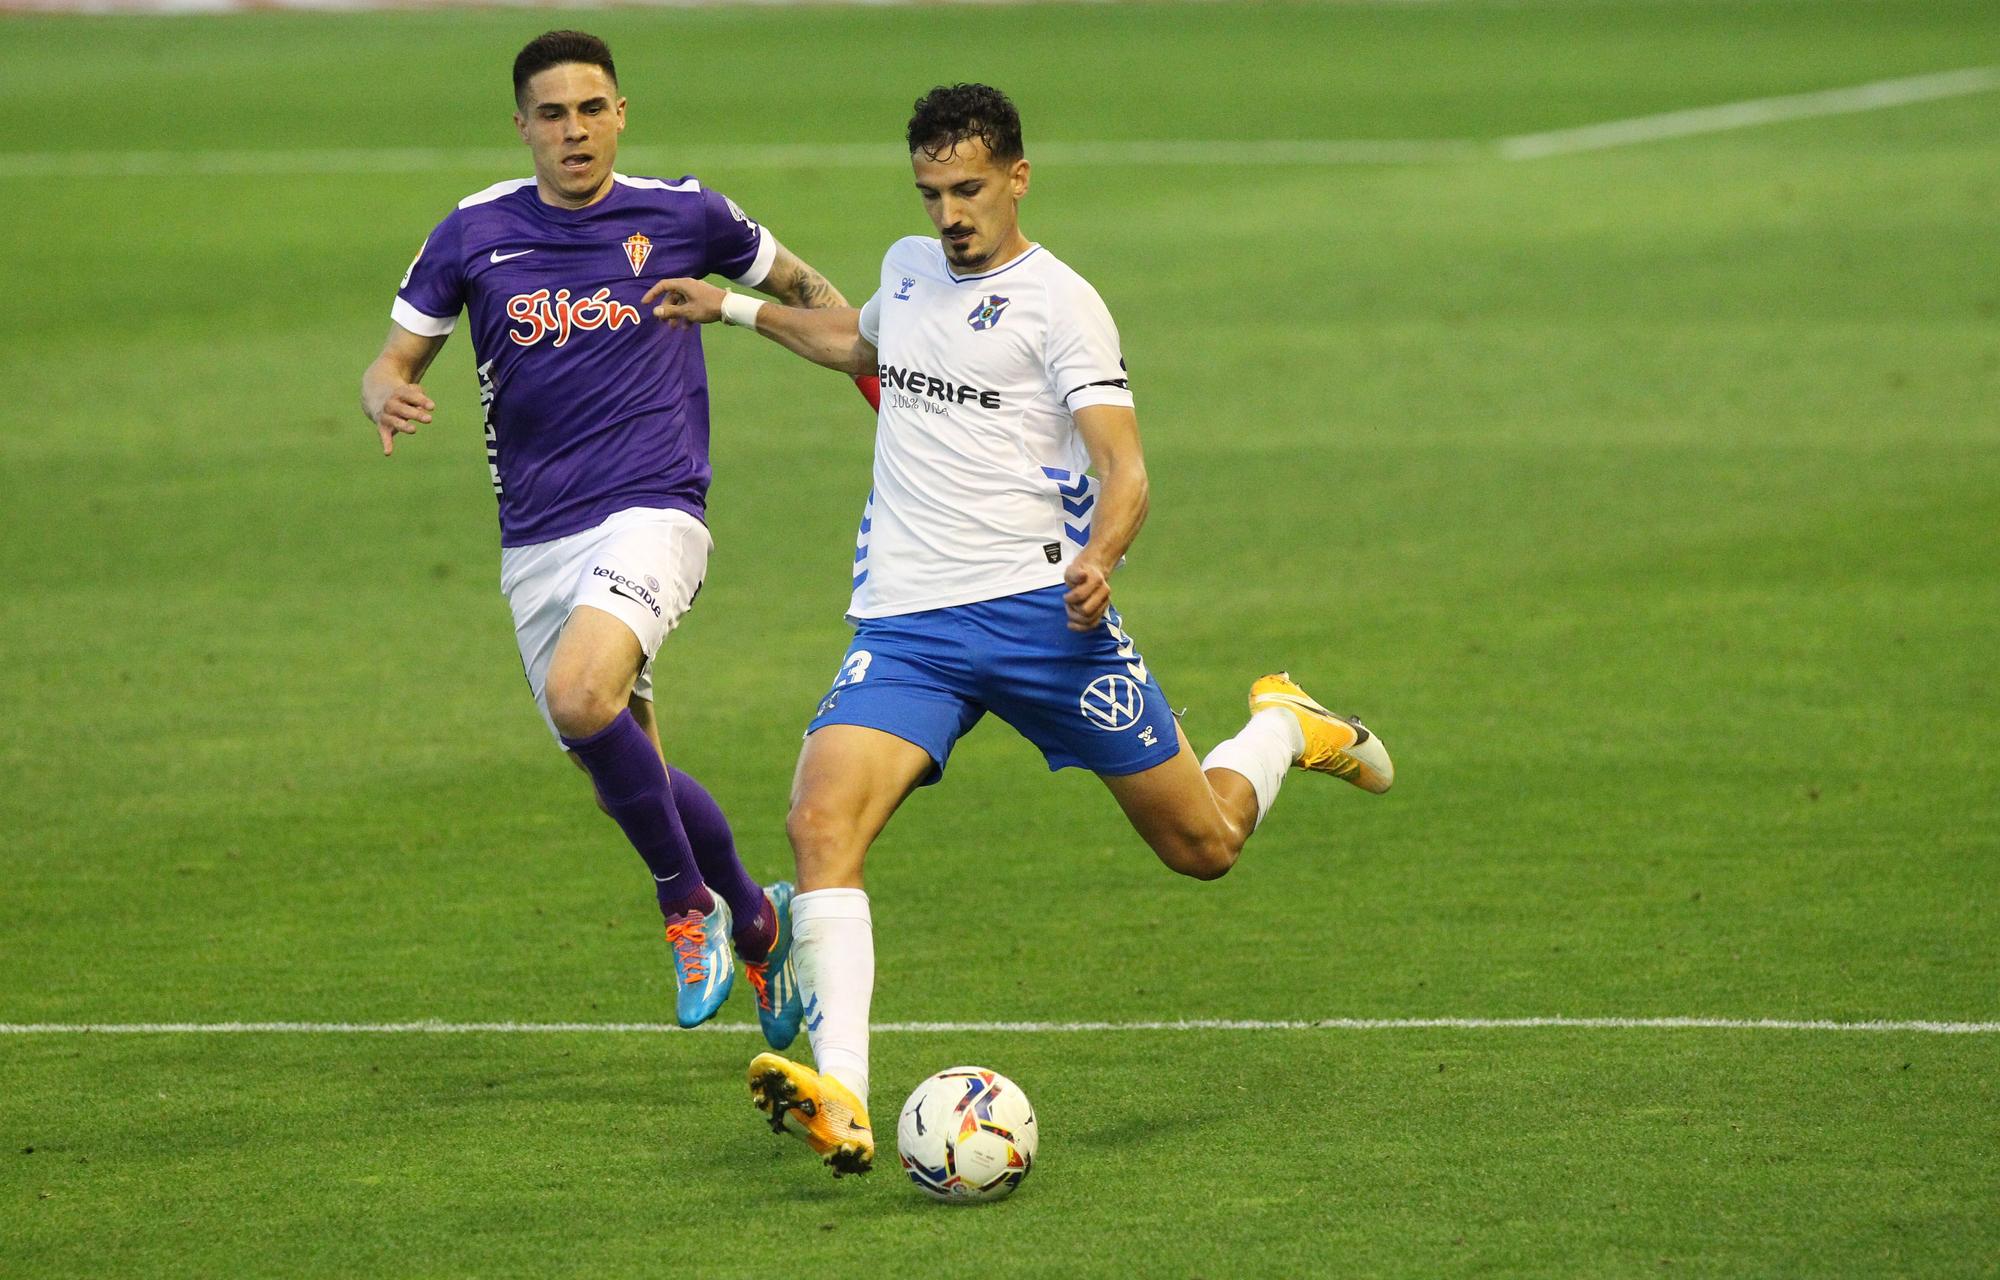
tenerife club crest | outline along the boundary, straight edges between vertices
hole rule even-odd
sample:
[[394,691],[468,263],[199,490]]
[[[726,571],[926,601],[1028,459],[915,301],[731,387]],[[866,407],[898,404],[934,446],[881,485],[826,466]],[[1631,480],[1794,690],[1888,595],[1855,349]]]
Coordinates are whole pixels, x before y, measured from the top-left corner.
[[982,331],[996,327],[1000,320],[1001,314],[1011,299],[998,295],[990,295],[973,309],[967,318],[971,328],[976,331]]
[[623,248],[634,275],[639,274],[652,250],[652,243],[643,233],[634,233],[623,242]]

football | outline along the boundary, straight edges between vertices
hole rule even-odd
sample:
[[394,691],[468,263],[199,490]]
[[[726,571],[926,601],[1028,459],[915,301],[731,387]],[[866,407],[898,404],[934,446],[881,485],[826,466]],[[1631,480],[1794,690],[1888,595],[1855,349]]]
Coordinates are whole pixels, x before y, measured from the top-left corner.
[[904,1103],[897,1124],[897,1144],[902,1166],[919,1189],[940,1200],[957,1203],[996,1201],[1010,1194],[1031,1170],[1039,1141],[1036,1118],[1030,1101],[1016,1083],[992,1070],[975,1066],[958,1066],[941,1071],[921,1083]]

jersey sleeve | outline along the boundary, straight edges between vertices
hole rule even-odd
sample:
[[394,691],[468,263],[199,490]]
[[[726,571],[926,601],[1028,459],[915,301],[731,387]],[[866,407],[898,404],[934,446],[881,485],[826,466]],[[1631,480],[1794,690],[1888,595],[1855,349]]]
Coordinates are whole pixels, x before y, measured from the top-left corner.
[[1087,282],[1078,279],[1052,291],[1045,356],[1051,393],[1071,412],[1093,405],[1134,406],[1115,324],[1100,296]]
[[391,311],[393,322],[413,333],[428,337],[441,337],[453,331],[465,300],[459,219],[447,216],[426,239],[399,286]]
[[709,273],[721,275],[744,287],[757,287],[766,279],[775,260],[777,241],[766,229],[750,218],[729,197],[704,187],[701,191],[707,240]]
[[859,334],[870,344],[879,348],[881,301],[881,295],[879,288],[860,309],[858,323]]

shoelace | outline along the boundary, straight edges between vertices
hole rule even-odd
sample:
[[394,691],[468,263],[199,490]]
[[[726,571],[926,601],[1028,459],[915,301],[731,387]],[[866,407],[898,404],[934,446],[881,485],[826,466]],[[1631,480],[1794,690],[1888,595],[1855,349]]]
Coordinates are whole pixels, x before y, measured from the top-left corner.
[[773,1008],[768,989],[768,962],[746,962],[744,968],[746,977],[753,987],[759,1007],[768,1011]]
[[707,978],[704,962],[704,951],[706,943],[705,918],[698,914],[680,922],[667,925],[665,934],[685,970],[683,985],[691,985]]

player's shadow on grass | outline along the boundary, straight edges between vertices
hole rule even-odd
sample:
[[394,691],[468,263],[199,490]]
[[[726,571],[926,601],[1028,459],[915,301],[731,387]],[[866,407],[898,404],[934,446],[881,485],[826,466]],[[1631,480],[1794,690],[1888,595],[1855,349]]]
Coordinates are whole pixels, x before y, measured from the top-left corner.
[[1169,1142],[1182,1132],[1206,1127],[1206,1117],[1180,1110],[1165,1114],[1135,1110],[1116,1112],[1075,1131],[1072,1139],[1078,1147],[1093,1150],[1139,1147]]

